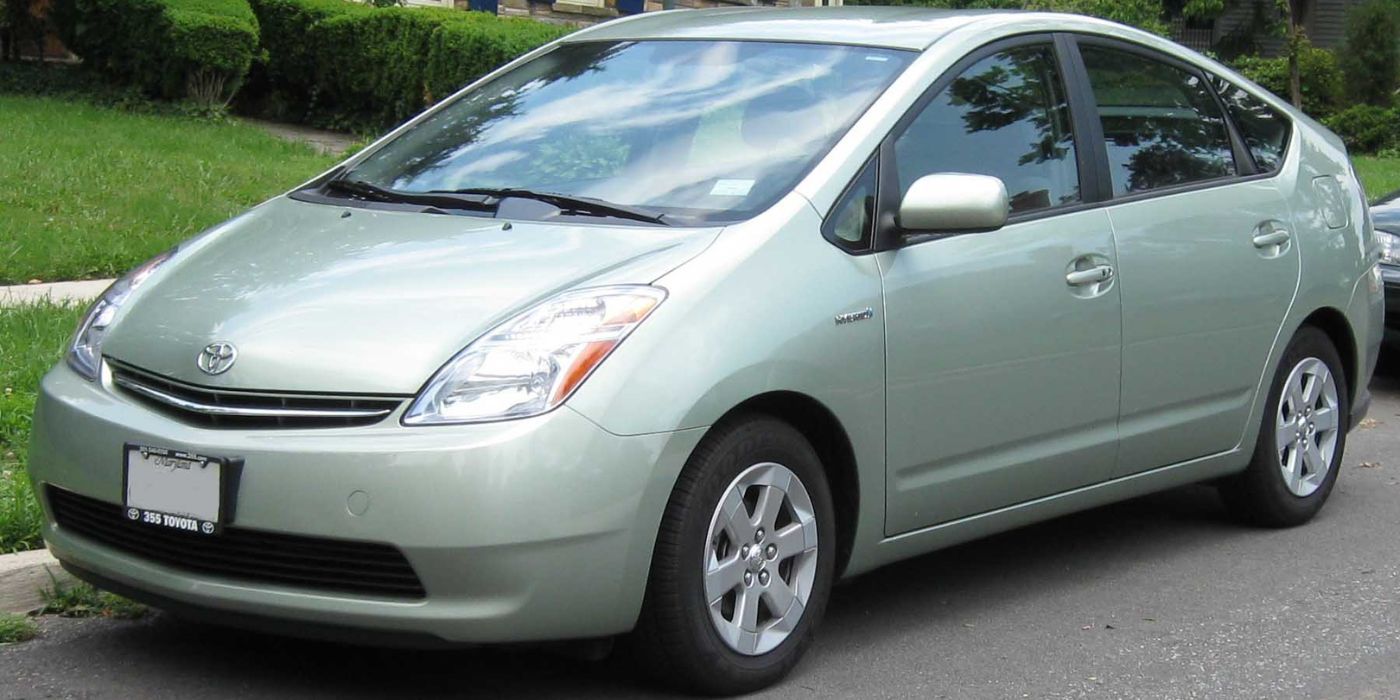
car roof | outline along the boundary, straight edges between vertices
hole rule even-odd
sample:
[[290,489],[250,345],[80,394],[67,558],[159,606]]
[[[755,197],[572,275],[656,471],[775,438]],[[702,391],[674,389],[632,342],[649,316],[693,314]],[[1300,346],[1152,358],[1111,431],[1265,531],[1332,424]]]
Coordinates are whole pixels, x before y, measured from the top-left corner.
[[651,12],[605,23],[567,37],[565,41],[609,41],[655,39],[750,40],[845,44],[921,51],[947,33],[973,21],[995,15],[1024,14],[1006,10],[946,10],[904,6],[837,6],[784,8],[749,7]]

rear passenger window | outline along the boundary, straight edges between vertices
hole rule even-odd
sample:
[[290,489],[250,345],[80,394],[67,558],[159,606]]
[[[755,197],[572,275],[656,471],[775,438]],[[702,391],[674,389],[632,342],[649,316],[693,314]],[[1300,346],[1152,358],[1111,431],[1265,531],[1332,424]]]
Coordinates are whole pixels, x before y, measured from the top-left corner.
[[1217,102],[1201,78],[1194,73],[1134,53],[1091,45],[1080,45],[1102,124],[1115,196],[1218,178],[1237,173],[1226,125]]
[[1051,48],[1045,45],[1012,49],[981,60],[958,76],[918,114],[895,143],[895,160],[901,199],[915,180],[924,175],[943,172],[956,172],[996,176],[1003,181],[1010,196],[1011,213],[1021,213],[1080,201],[1077,164],[1067,99]]
[[1282,163],[1292,126],[1286,116],[1242,89],[1222,79],[1216,78],[1214,84],[1239,132],[1252,156],[1259,171],[1266,173],[1277,171]]

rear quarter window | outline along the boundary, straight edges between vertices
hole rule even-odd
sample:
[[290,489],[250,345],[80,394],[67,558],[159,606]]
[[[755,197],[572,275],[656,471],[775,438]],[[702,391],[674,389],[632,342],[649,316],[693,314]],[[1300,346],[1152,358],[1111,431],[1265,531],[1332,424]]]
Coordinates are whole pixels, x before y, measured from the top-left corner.
[[1282,165],[1291,131],[1291,123],[1285,115],[1239,87],[1217,77],[1213,79],[1214,85],[1247,147],[1259,171],[1266,173],[1276,172]]

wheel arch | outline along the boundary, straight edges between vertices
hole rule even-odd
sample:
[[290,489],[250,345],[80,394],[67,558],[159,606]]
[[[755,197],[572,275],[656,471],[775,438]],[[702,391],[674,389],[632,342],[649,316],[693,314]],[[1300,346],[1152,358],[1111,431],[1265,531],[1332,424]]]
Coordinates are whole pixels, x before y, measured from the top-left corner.
[[1354,401],[1357,396],[1360,360],[1355,335],[1345,314],[1334,307],[1321,307],[1311,312],[1301,323],[1299,327],[1313,326],[1323,332],[1330,340],[1341,358],[1347,387],[1349,400]]
[[855,452],[847,431],[833,412],[817,399],[799,392],[779,390],[763,393],[747,399],[726,412],[717,424],[742,413],[761,413],[781,420],[793,426],[809,441],[817,452],[828,479],[836,513],[837,551],[836,577],[840,579],[853,551],[860,510],[860,484]]

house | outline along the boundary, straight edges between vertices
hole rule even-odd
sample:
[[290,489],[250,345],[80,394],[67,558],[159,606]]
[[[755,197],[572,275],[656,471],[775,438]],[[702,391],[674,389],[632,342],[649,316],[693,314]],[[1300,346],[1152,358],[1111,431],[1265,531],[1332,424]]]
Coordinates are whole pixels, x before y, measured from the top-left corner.
[[[1282,20],[1275,0],[1226,0],[1226,9],[1218,18],[1197,23],[1178,16],[1172,20],[1172,39],[1198,51],[1212,51],[1226,57],[1250,54],[1276,56],[1284,53],[1286,40],[1280,32],[1272,30]],[[1346,17],[1349,11],[1366,0],[1306,0],[1299,18],[1306,35],[1315,46],[1336,50],[1344,44]]]

